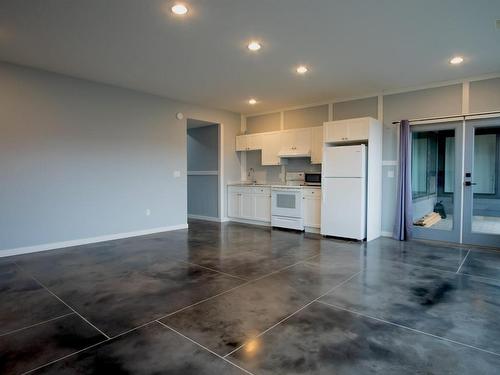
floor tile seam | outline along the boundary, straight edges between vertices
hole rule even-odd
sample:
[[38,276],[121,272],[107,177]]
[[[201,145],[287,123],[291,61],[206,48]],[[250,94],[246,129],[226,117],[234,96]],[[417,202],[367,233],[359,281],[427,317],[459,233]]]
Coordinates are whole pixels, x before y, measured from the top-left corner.
[[181,308],[177,310],[162,316],[154,320],[161,320],[181,312],[185,310],[203,303],[231,292],[235,290],[259,281],[265,278],[286,270],[297,265],[306,262],[303,260],[290,265],[286,266],[270,273],[248,281],[227,290],[206,298],[187,306]]
[[66,317],[70,315],[77,315],[72,311],[65,314],[59,315],[55,317],[38,322],[27,326],[16,329],[0,334],[0,337],[2,337],[17,333],[31,328],[37,327],[37,326],[52,322]]
[[423,331],[400,324],[376,317],[362,313],[358,311],[339,306],[325,301],[318,300],[314,302],[316,302],[324,305],[351,313],[360,316],[374,320],[394,326],[417,333],[434,338],[440,340],[452,343],[458,345],[476,350],[490,354],[495,356],[500,357],[500,353],[498,353],[485,349],[480,348],[475,346],[451,339],[433,334],[428,332]]
[[198,263],[191,262],[180,260],[174,260],[185,264],[186,264],[195,266],[209,270],[228,277],[235,278],[241,281],[250,281],[250,280],[245,278],[227,273],[213,268],[198,264]]
[[469,254],[472,251],[469,249],[466,254],[464,258],[460,264],[456,272],[457,274],[461,272],[460,271],[462,267],[467,259]]
[[404,265],[421,269],[431,270],[432,271],[444,273],[452,275],[456,275],[456,271],[450,270],[445,270],[437,268],[427,266],[417,265],[415,264],[398,261],[390,260],[383,260],[382,258],[381,262],[396,264],[400,264]]
[[[363,270],[359,270],[338,284],[328,290],[324,293],[317,297],[287,316],[258,334],[247,340],[255,339],[260,337],[284,322],[289,319],[296,314],[309,306],[316,301],[344,285],[363,272]],[[246,342],[223,356],[225,357],[229,356],[242,348],[248,344]]]
[[30,273],[19,266],[16,261],[16,265],[20,270],[28,275],[42,287],[46,290],[57,299],[71,310],[89,325],[92,327],[108,339],[110,339],[110,338],[107,334],[97,327],[70,305],[63,300],[56,294]]
[[108,338],[105,338],[105,339],[93,344],[86,347],[73,352],[56,359],[36,367],[25,372],[20,375],[24,375],[32,373],[34,373],[33,372],[61,361],[73,356],[90,349],[100,345],[108,342],[112,340]]
[[492,281],[498,283],[500,283],[500,278],[495,278],[483,276],[475,275],[469,273],[461,272],[456,274],[466,276],[473,279],[484,279],[484,281]]
[[250,375],[254,375],[253,373],[234,363],[225,357],[218,354],[205,346],[190,338],[164,323],[158,320],[155,321],[165,328],[170,330],[176,334],[191,342],[196,345],[208,352],[216,356],[226,362]]

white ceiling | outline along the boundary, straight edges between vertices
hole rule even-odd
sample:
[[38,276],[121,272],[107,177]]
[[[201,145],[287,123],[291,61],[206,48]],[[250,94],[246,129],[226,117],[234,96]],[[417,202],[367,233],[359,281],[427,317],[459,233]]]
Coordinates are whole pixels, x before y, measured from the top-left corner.
[[[500,0],[185,0],[190,8],[189,17],[175,18],[169,11],[170,0],[1,0],[0,5],[0,59],[196,103],[246,113],[321,101],[328,99],[361,96],[383,90],[390,90],[500,71],[500,30],[495,28],[495,21],[500,18]],[[262,39],[263,49],[254,55],[246,50],[245,42],[252,38]],[[450,66],[447,61],[453,54],[461,54],[467,60],[461,67]],[[310,65],[310,72],[305,76],[297,76],[292,69],[299,63]],[[249,97],[257,97],[259,104],[251,108],[246,102]]]

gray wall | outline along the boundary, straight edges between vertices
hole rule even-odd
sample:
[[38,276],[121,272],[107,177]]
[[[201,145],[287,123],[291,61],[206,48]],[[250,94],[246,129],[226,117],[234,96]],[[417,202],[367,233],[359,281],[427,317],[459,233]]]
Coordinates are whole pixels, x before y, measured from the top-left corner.
[[349,101],[336,103],[333,104],[333,120],[342,120],[351,118],[364,117],[369,117],[378,118],[378,97],[372,97],[370,98],[361,99]]
[[469,104],[471,113],[478,112],[492,111],[496,111],[500,109],[500,77],[495,79],[483,80],[470,83],[470,100]]
[[322,105],[318,106],[303,108],[294,110],[284,111],[284,129],[291,129],[311,127],[322,126],[324,122],[328,121],[328,105]]
[[[208,109],[133,91],[4,63],[0,64],[0,250],[176,225],[186,223],[187,202],[186,161],[186,121],[175,120],[175,112],[183,112],[186,116],[224,124],[224,152],[225,182],[240,180],[240,161],[234,147],[234,140],[240,129],[240,115],[228,112]],[[180,178],[174,178],[173,173],[176,169],[181,172]],[[146,217],[145,210],[151,208],[151,215]]]
[[[187,130],[187,159],[188,171],[218,171],[218,125],[211,125]],[[188,191],[187,199],[188,203],[188,215],[194,215],[212,217],[218,217],[218,186],[219,184],[217,175],[188,175],[187,179]]]
[[188,171],[211,171],[218,170],[218,125],[211,125],[202,127],[187,129],[187,159]]
[[251,133],[258,133],[270,131],[280,130],[280,113],[273,113],[269,114],[261,115],[249,117],[248,116],[246,126],[246,132],[250,134]]

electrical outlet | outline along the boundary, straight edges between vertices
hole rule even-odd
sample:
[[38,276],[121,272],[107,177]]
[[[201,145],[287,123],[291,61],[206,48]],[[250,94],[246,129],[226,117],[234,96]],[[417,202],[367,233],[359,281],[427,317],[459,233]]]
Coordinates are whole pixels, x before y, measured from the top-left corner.
[[150,216],[151,215],[151,211],[148,207],[148,210],[147,208],[145,212],[146,216]]
[[174,178],[179,178],[181,174],[180,171],[174,171],[173,174]]

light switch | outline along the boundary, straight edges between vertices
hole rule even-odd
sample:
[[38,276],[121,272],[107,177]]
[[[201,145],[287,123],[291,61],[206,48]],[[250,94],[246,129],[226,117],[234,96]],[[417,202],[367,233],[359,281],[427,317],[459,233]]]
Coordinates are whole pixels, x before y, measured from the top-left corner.
[[387,176],[389,178],[394,178],[394,171],[395,170],[391,169],[389,171],[388,169]]
[[174,178],[179,178],[181,176],[181,172],[179,171],[174,171],[173,174]]

